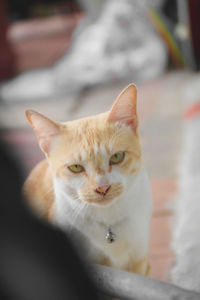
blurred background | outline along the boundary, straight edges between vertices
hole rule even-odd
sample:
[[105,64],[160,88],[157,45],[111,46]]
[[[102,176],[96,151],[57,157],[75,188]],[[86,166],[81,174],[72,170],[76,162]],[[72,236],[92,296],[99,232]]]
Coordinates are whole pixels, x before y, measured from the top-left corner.
[[[150,256],[152,268],[152,277],[166,281],[172,281],[185,287],[188,274],[195,273],[188,288],[199,290],[199,283],[194,286],[200,271],[200,261],[195,251],[200,248],[199,233],[199,216],[187,213],[192,205],[196,211],[200,211],[199,199],[200,165],[200,43],[200,1],[196,0],[47,0],[0,0],[0,113],[1,139],[9,145],[22,168],[24,178],[43,156],[38,146],[36,139],[25,118],[24,111],[28,108],[34,109],[57,121],[66,121],[102,112],[108,110],[122,89],[128,84],[132,82],[138,86],[138,111],[140,123],[140,130],[145,164],[151,180],[154,204],[154,212],[152,222],[150,248]],[[191,219],[193,225],[188,232]]]

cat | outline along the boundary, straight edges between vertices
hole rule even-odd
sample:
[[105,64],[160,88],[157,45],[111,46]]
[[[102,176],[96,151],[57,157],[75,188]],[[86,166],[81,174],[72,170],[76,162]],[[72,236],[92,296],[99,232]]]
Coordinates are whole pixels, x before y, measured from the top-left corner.
[[152,200],[150,183],[142,162],[142,156],[138,128],[138,120],[136,108],[137,98],[137,90],[135,85],[131,84],[123,90],[114,103],[110,111],[93,116],[64,123],[55,122],[37,112],[30,110],[25,111],[27,118],[37,136],[41,148],[47,158],[35,167],[24,183],[24,194],[29,204],[37,213],[41,217],[55,224],[73,236],[76,244],[85,258],[93,262],[144,275],[150,275],[149,256],[149,233],[152,210]]

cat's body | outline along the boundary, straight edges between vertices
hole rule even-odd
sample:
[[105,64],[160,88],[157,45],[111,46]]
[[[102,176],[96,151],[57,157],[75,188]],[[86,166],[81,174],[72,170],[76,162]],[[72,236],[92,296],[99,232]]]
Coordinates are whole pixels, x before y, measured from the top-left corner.
[[[29,111],[27,116],[38,137],[42,149],[47,156],[47,160],[40,163],[32,172],[25,183],[24,191],[32,207],[43,217],[57,224],[65,231],[71,233],[83,256],[95,262],[146,275],[149,273],[148,258],[149,228],[152,210],[151,191],[149,181],[141,162],[141,151],[137,129],[136,100],[136,88],[131,84],[118,98],[110,112],[91,117],[65,123],[56,123],[35,112]],[[110,230],[114,236],[114,242],[108,243],[106,236]]]

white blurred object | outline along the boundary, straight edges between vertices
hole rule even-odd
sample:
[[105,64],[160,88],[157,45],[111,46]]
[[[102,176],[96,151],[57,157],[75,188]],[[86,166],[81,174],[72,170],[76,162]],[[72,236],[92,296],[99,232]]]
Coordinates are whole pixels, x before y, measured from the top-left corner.
[[[171,274],[173,283],[187,289],[200,292],[200,213],[200,116],[199,114],[185,122],[184,128],[183,151],[182,157],[180,163],[181,167],[180,169],[179,192],[176,202],[174,231],[173,242],[173,247],[176,257],[176,261]],[[200,77],[199,75],[190,80],[185,88],[182,95],[185,102],[186,108],[200,101]]]
[[78,0],[78,2],[83,11],[87,14],[88,18],[92,20],[96,20],[98,17],[106,0]]
[[151,79],[161,74],[165,69],[167,58],[167,52],[160,38],[155,32],[147,16],[147,8],[146,1],[138,0],[108,0],[104,4],[99,18],[92,25],[85,26],[84,30],[77,30],[72,43],[70,52],[65,55],[56,65],[48,69],[25,73],[10,82],[3,84],[0,90],[1,97],[5,100],[24,100],[45,98],[68,93],[79,92],[83,89],[97,84],[119,80],[128,78],[129,80],[138,82]]

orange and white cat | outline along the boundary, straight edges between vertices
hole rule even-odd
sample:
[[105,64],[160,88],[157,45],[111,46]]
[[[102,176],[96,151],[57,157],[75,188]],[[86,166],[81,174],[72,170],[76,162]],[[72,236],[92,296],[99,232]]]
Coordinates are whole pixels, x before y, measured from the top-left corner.
[[41,148],[47,158],[37,165],[26,181],[24,187],[24,193],[33,209],[43,218],[55,223],[65,231],[72,234],[82,254],[94,262],[145,275],[149,275],[148,251],[150,222],[152,211],[151,189],[147,174],[142,164],[140,143],[138,133],[138,121],[136,109],[137,95],[136,87],[131,84],[119,95],[110,111],[97,115],[64,123],[55,122],[40,114],[31,110],[26,111],[26,115],[37,136]]

